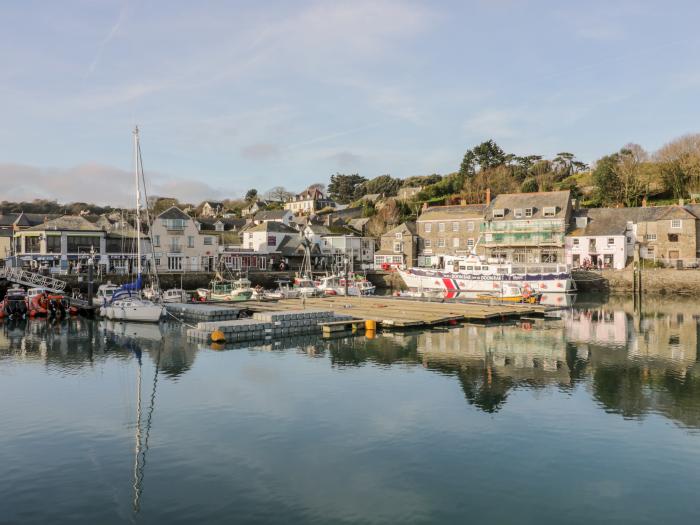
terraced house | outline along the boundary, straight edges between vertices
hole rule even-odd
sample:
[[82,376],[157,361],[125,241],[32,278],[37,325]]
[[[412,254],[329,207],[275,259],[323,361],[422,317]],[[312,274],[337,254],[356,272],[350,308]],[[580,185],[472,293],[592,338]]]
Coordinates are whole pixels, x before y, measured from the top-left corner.
[[163,272],[198,271],[211,271],[215,266],[218,253],[218,237],[214,232],[200,231],[194,219],[178,208],[173,206],[160,214],[154,222],[151,234],[155,264],[158,270]]
[[494,199],[486,213],[485,219],[481,227],[481,245],[487,258],[500,261],[528,264],[549,263],[565,263],[565,235],[573,210],[569,191],[547,192],[508,194],[501,194]]
[[467,255],[477,249],[482,222],[487,208],[487,204],[461,205],[424,207],[417,221],[418,249],[418,266],[428,267],[433,266],[442,267],[444,255]]

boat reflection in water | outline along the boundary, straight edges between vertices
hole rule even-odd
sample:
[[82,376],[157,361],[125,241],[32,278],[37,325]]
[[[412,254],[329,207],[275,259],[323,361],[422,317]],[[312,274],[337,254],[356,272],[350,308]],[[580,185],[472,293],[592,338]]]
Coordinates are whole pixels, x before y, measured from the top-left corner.
[[[353,521],[361,497],[370,498],[377,509],[387,500],[384,523],[399,523],[407,515],[395,513],[415,500],[416,492],[383,492],[385,486],[413,485],[437,509],[452,509],[448,502],[464,497],[463,506],[441,522],[459,522],[458,514],[492,495],[492,487],[506,485],[491,503],[500,510],[503,497],[517,511],[544,493],[555,492],[555,502],[587,489],[585,477],[606,487],[611,475],[625,488],[644,478],[673,473],[691,493],[698,466],[691,452],[700,428],[700,307],[691,301],[653,299],[636,311],[631,301],[582,297],[555,319],[503,325],[469,325],[326,339],[308,335],[256,344],[196,345],[185,340],[180,324],[147,325],[77,319],[51,324],[44,320],[0,324],[0,365],[9,371],[0,384],[6,432],[0,433],[0,459],[8,466],[0,487],[15,504],[10,523],[40,507],[24,487],[41,494],[46,519],[61,503],[83,518],[86,507],[104,523],[119,511],[149,522],[167,521],[173,494],[181,494],[182,521],[225,521],[236,511],[250,522],[300,523]],[[32,440],[44,446],[59,445],[43,467],[12,451]],[[84,488],[85,497],[58,495],[53,472],[70,472],[70,485]],[[588,521],[621,503],[591,496],[599,508],[579,507]],[[308,501],[309,508],[289,519],[289,511],[303,499],[300,494],[319,496]],[[622,501],[633,512],[652,494],[644,486],[640,497]],[[86,397],[65,400],[75,384],[85,389]],[[493,469],[494,451],[505,451],[506,459]],[[568,461],[566,478],[555,478],[558,466]],[[352,482],[335,487],[339,470]],[[229,501],[220,515],[212,501]],[[683,509],[696,496],[683,493]],[[298,487],[301,478],[313,479],[312,485]],[[517,522],[515,514],[494,522]],[[95,453],[95,471],[85,456]],[[105,488],[94,480],[113,479]],[[659,447],[674,439],[682,445]],[[567,512],[577,500],[566,500]]]

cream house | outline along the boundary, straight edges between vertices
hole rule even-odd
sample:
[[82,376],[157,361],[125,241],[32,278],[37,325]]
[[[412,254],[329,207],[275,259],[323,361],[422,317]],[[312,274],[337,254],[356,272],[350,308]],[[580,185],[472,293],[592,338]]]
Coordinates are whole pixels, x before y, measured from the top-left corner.
[[164,272],[197,271],[211,271],[215,268],[218,251],[218,238],[214,231],[199,231],[195,220],[177,207],[171,207],[159,215],[154,222],[151,233],[155,264],[158,270]]

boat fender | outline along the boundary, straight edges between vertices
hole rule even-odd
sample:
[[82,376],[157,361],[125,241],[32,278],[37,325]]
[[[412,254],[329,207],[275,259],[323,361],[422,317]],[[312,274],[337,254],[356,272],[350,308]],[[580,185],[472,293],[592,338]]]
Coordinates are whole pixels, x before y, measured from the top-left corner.
[[532,328],[532,324],[528,322],[523,322],[522,325],[523,330],[530,331]]
[[225,336],[223,332],[219,330],[215,330],[211,333],[210,337],[213,342],[217,343],[221,343],[225,342]]

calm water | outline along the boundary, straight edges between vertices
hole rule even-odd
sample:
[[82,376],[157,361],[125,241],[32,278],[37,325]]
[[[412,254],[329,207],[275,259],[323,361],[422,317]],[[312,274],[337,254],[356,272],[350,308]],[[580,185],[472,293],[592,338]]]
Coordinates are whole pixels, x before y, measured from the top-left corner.
[[216,350],[186,343],[176,324],[159,328],[77,320],[58,327],[36,322],[0,327],[0,522],[5,523],[425,523],[699,523],[700,517],[700,421],[699,306],[693,301],[649,300],[639,317],[628,301],[612,299],[606,303],[582,298],[560,318],[529,329],[517,326],[475,326],[324,341],[316,338],[297,339],[278,344]]

